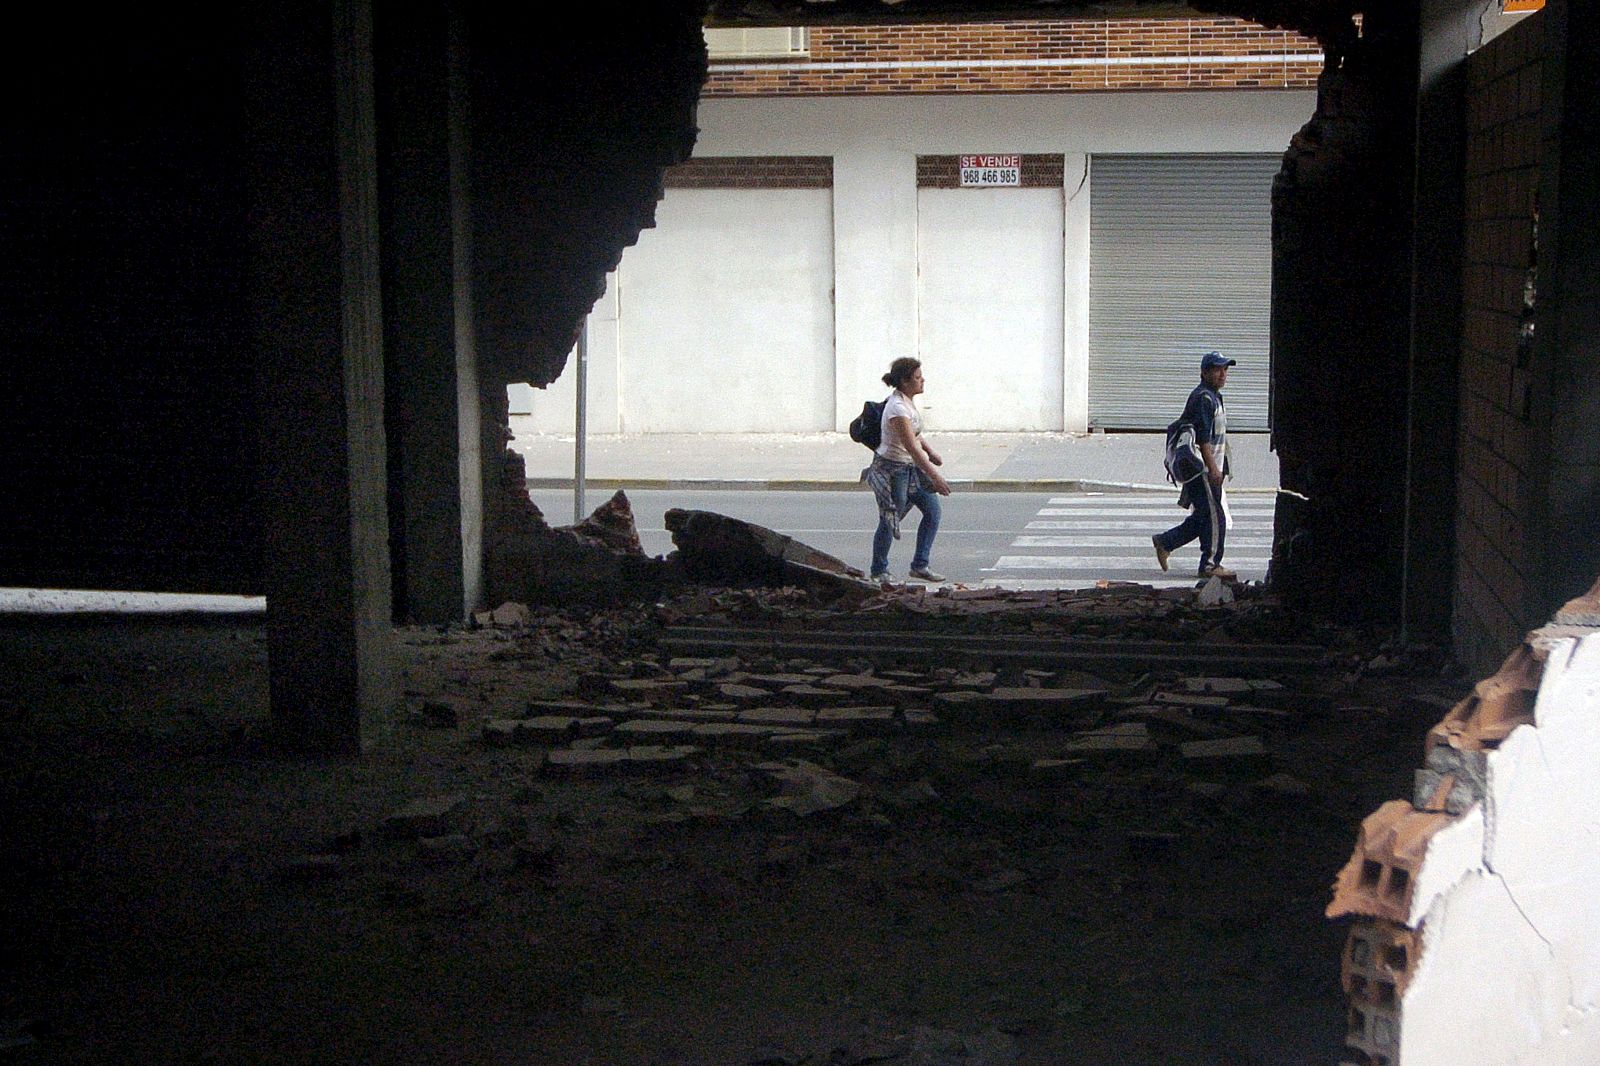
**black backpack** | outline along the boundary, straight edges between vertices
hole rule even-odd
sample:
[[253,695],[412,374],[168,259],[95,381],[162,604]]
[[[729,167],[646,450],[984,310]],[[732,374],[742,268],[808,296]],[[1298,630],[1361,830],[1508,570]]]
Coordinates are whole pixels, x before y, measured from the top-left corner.
[[1164,460],[1168,480],[1175,484],[1184,484],[1205,471],[1204,463],[1196,443],[1194,427],[1180,418],[1167,426]]
[[874,451],[880,446],[882,434],[882,413],[888,398],[883,401],[868,401],[864,403],[862,411],[849,425],[848,430],[850,438]]

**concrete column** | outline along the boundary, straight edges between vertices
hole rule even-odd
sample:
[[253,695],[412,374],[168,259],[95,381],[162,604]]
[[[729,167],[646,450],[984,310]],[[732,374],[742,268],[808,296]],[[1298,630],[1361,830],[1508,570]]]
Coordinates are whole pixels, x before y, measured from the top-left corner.
[[1091,185],[1088,168],[1090,158],[1084,153],[1067,153],[1064,158],[1064,274],[1063,357],[1063,431],[1081,433],[1088,431],[1088,354],[1090,295],[1090,215]]
[[1406,466],[1401,623],[1410,634],[1438,636],[1449,631],[1454,553],[1456,424],[1462,305],[1462,253],[1466,152],[1466,56],[1480,43],[1482,14],[1489,0],[1422,0],[1419,30],[1411,332],[1408,373]]
[[[474,606],[481,585],[482,485],[477,455],[478,373],[472,339],[468,275],[459,265],[458,232],[464,240],[466,185],[460,176],[465,134],[461,95],[453,78],[451,17],[444,1],[384,7],[375,28],[378,82],[380,210],[381,215],[391,540],[396,618],[419,622],[459,621]],[[464,302],[470,313],[457,314]]]
[[1600,44],[1600,7],[1589,0],[1552,0],[1536,18],[1546,19],[1542,90],[1544,107],[1540,171],[1536,322],[1531,405],[1540,434],[1532,454],[1548,457],[1529,495],[1534,509],[1527,542],[1539,551],[1537,601],[1528,606],[1530,620],[1543,619],[1569,598],[1582,594],[1600,572],[1600,539],[1593,534],[1600,504],[1600,346],[1600,66],[1593,61]]
[[[458,410],[458,469],[461,490],[462,602],[468,613],[482,603],[486,586],[488,498],[505,444],[503,422],[491,420],[481,400],[486,384],[479,369],[472,278],[472,223],[470,199],[470,117],[465,26],[458,10],[453,7],[450,28],[450,94],[449,98],[450,192],[454,291],[453,320],[457,364],[456,383]],[[501,399],[506,395],[503,383],[495,381]]]
[[835,430],[844,431],[867,399],[881,399],[887,390],[879,379],[894,358],[917,355],[917,196],[915,155],[908,151],[865,149],[835,156],[834,187],[835,305]]
[[305,1],[247,7],[244,17],[248,215],[247,344],[256,361],[270,692],[274,724],[283,743],[305,751],[353,754],[384,736],[397,694],[390,611],[370,0]]

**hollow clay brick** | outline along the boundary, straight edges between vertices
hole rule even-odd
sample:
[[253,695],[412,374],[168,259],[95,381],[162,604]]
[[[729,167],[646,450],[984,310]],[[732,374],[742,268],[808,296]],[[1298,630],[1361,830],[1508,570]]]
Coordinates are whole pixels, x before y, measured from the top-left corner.
[[1415,970],[1421,943],[1421,934],[1402,925],[1377,919],[1360,919],[1351,928],[1341,962],[1341,980],[1344,990],[1352,1001],[1387,1010],[1397,1009]]
[[1330,919],[1350,914],[1386,919],[1403,925],[1407,923],[1417,874],[1425,857],[1429,839],[1456,819],[1449,814],[1417,811],[1408,800],[1389,801],[1364,820],[1353,855],[1334,882],[1334,898],[1325,912]]
[[1369,1062],[1381,1066],[1390,1066],[1397,1061],[1400,1020],[1398,1011],[1353,1002],[1349,1009],[1346,1046],[1367,1056]]
[[1543,657],[1528,645],[1523,644],[1509,656],[1496,674],[1477,683],[1473,693],[1454,707],[1428,734],[1427,750],[1441,745],[1464,750],[1483,750],[1496,748],[1518,726],[1532,723],[1534,702],[1543,672]]

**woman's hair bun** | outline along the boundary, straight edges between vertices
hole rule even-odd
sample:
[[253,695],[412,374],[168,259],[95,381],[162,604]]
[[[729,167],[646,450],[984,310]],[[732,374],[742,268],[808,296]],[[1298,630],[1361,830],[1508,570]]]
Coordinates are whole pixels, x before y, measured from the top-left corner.
[[897,389],[911,377],[921,366],[920,360],[915,358],[906,356],[895,359],[891,364],[889,371],[881,379],[885,384]]

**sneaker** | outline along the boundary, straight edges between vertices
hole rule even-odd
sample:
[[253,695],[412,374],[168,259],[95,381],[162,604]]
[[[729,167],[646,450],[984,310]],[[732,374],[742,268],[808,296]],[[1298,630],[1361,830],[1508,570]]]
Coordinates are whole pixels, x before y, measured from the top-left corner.
[[914,568],[910,570],[910,576],[924,581],[938,583],[946,582],[949,579],[943,575],[937,573],[928,568],[924,567],[922,568]]
[[1152,537],[1152,542],[1158,563],[1162,571],[1168,571],[1169,567],[1168,561],[1170,555],[1170,551],[1162,546],[1158,534]]
[[893,587],[893,582],[889,572],[882,572],[870,575],[869,580],[883,588],[889,588]]
[[1203,578],[1217,578],[1231,580],[1237,577],[1236,572],[1220,565],[1215,565],[1210,567],[1202,569],[1198,575]]

